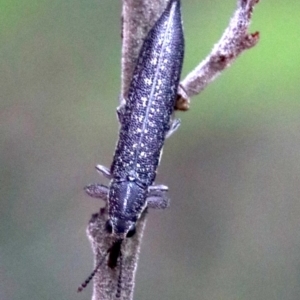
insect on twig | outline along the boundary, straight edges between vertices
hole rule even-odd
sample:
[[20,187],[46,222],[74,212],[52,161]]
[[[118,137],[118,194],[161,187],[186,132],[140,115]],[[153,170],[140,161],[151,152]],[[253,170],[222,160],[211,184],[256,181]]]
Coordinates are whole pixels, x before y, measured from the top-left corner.
[[[94,197],[101,198],[107,202],[108,216],[105,226],[106,232],[114,238],[112,245],[107,251],[108,258],[108,266],[112,269],[116,267],[118,258],[122,259],[122,241],[135,235],[137,222],[146,208],[164,208],[169,205],[166,195],[168,188],[163,185],[155,185],[154,183],[165,139],[172,135],[180,125],[180,120],[172,118],[183,61],[184,43],[180,6],[180,0],[171,0],[163,13],[150,31],[145,39],[139,55],[130,86],[128,96],[117,110],[120,127],[119,137],[112,164],[109,169],[101,165],[97,166],[97,170],[110,180],[109,188],[103,185],[92,185],[87,188],[90,195]],[[98,264],[93,272],[77,291],[80,291],[88,284],[102,264],[104,260]],[[121,286],[121,271],[120,270],[119,280]],[[118,295],[122,292],[118,290]]]
[[[86,191],[89,195],[106,201],[106,207],[91,219],[87,232],[91,241],[97,267],[78,290],[82,290],[95,275],[93,300],[103,300],[115,298],[132,299],[135,273],[142,233],[145,223],[145,214],[148,208],[164,208],[168,206],[169,200],[166,195],[168,188],[163,185],[154,185],[156,170],[159,164],[161,152],[165,139],[175,131],[180,124],[179,120],[173,120],[172,116],[175,104],[176,109],[185,110],[189,109],[189,98],[199,93],[236,59],[240,54],[256,45],[259,39],[259,32],[248,33],[253,9],[258,0],[237,0],[237,7],[222,37],[205,59],[179,83],[183,54],[183,36],[179,0],[170,0],[164,12],[145,38],[143,32],[151,22],[151,11],[157,15],[166,0],[141,1],[137,0],[123,0],[123,15],[124,21],[122,59],[122,94],[125,99],[116,111],[121,125],[119,137],[112,164],[110,168],[98,165],[96,170],[110,180],[109,187],[99,184],[92,184],[86,187]],[[144,42],[138,58],[136,54],[142,38]],[[133,64],[136,68],[132,72]],[[139,6],[145,6],[144,10]]]

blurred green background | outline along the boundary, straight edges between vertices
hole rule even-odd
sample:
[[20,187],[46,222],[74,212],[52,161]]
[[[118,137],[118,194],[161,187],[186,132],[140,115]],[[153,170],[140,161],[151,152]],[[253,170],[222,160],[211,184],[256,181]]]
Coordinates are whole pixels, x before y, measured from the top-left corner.
[[[182,121],[181,129],[166,143],[157,181],[170,186],[171,208],[165,211],[150,211],[137,274],[135,299],[268,300],[280,299],[300,300],[300,112],[299,55],[300,1],[262,1],[255,9],[251,31],[260,30],[261,39],[258,45],[243,55],[198,97],[193,98],[190,111],[178,114]],[[92,253],[85,232],[90,215],[98,210],[101,203],[84,195],[83,186],[92,182],[106,182],[94,170],[95,163],[110,165],[117,137],[118,125],[115,114],[120,88],[120,1],[78,0],[0,0],[0,178],[1,182],[0,300],[91,299],[91,286],[82,294],[76,294],[77,287],[93,268]],[[235,1],[200,1],[184,0],[183,7],[186,47],[183,77],[207,55],[226,27],[235,7]]]

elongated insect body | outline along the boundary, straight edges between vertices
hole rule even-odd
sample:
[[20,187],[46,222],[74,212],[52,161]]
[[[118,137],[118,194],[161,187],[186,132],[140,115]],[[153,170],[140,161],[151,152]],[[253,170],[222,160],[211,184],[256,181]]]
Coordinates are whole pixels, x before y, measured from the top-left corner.
[[121,127],[118,141],[112,165],[110,170],[112,178],[109,189],[108,206],[110,219],[107,227],[116,235],[122,238],[134,231],[135,223],[147,205],[147,197],[149,193],[149,187],[153,185],[156,176],[156,172],[159,162],[162,148],[167,134],[180,124],[176,119],[172,125],[171,116],[174,110],[175,103],[182,65],[184,43],[179,1],[170,1],[165,11],[148,34],[142,46],[134,72],[127,99],[124,107],[119,108]]
[[[121,254],[121,243],[127,237],[131,237],[135,232],[135,225],[146,207],[157,208],[163,208],[168,206],[168,199],[166,195],[167,187],[163,185],[154,185],[156,173],[165,139],[173,133],[178,127],[180,122],[171,118],[174,110],[184,53],[184,42],[180,6],[180,0],[170,0],[166,9],[150,31],[145,39],[139,55],[125,104],[117,109],[120,125],[120,132],[112,164],[110,169],[100,165],[96,169],[111,181],[108,187],[98,184],[93,184],[86,187],[86,191],[90,196],[106,200],[108,205],[108,219],[106,225],[106,231],[114,236],[116,241],[108,251],[109,257],[109,265],[115,266],[118,258]],[[97,267],[91,275],[79,290],[86,286],[96,272]]]

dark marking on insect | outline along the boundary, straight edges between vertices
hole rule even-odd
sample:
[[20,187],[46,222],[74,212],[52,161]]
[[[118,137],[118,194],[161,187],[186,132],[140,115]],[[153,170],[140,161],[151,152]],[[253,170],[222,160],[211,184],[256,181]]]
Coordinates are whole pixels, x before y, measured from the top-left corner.
[[[109,256],[108,263],[109,268],[115,268],[119,257],[122,257],[121,246],[123,240],[134,235],[136,223],[147,207],[154,208],[164,208],[168,206],[169,200],[165,195],[169,188],[163,185],[154,185],[156,174],[165,140],[180,126],[180,120],[172,119],[177,95],[177,91],[182,67],[184,50],[184,41],[180,8],[180,0],[170,0],[165,10],[148,34],[142,46],[133,75],[126,101],[116,110],[121,125],[117,144],[112,164],[110,169],[100,165],[96,167],[101,174],[110,179],[109,187],[99,184],[88,185],[85,189],[89,195],[107,201],[108,211],[108,219],[105,227],[107,232],[117,239],[107,252]],[[99,264],[83,285],[81,289],[87,285],[97,271]]]

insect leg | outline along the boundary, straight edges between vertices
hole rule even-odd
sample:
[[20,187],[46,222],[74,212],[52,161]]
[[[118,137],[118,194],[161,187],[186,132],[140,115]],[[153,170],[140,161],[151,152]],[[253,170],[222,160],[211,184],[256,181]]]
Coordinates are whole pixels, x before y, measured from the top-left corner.
[[181,123],[180,119],[176,119],[172,120],[171,126],[169,130],[166,134],[166,138],[169,138],[179,127]]
[[100,184],[90,184],[84,188],[85,192],[90,196],[94,198],[99,198],[105,201],[107,201],[108,197],[109,189],[107,186]]
[[149,191],[147,197],[147,204],[149,208],[158,209],[164,209],[168,207],[169,207],[170,201],[170,200],[166,195],[167,190],[168,192],[168,187],[164,185],[157,185],[149,187]]
[[99,173],[105,177],[109,179],[111,179],[112,176],[111,175],[110,169],[102,165],[96,165],[96,169],[98,172]]
[[121,125],[122,123],[123,125],[123,116],[125,112],[125,105],[126,103],[124,99],[123,98],[120,102],[120,104],[117,108],[116,110],[118,119]]
[[162,185],[153,185],[148,187],[148,191],[151,192],[167,192],[169,190],[168,186],[164,185],[160,184]]

